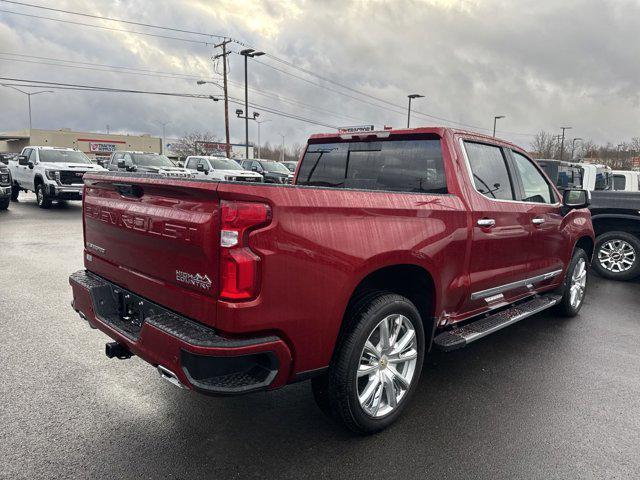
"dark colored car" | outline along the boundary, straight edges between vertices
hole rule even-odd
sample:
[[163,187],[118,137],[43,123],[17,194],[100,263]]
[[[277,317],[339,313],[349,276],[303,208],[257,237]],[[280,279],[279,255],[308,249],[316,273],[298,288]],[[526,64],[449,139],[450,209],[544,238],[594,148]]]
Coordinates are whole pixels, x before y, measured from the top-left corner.
[[298,163],[299,162],[293,161],[282,161],[284,162],[279,162],[282,163],[290,172],[294,173],[296,170]]
[[254,159],[250,159],[248,160],[243,160],[241,164],[244,169],[259,173],[259,174],[263,175],[265,183],[272,183],[283,184],[292,183],[293,175],[291,171],[286,167],[282,163],[270,160]]
[[193,177],[192,173],[187,169],[175,165],[175,163],[165,156],[155,153],[128,151],[116,151],[111,156],[108,164],[104,167],[111,171],[122,171],[144,173],[156,174],[173,177]]
[[70,276],[74,308],[83,318],[115,340],[107,345],[108,357],[127,358],[134,354],[156,367],[163,378],[178,386],[213,395],[234,395],[279,387],[310,378],[318,405],[357,433],[377,432],[396,420],[416,390],[426,354],[434,347],[444,350],[456,349],[552,306],[562,315],[576,316],[582,306],[594,241],[586,191],[568,189],[563,197],[521,148],[493,138],[445,128],[421,128],[354,135],[327,134],[310,137],[293,185],[250,184],[189,179],[158,179],[134,173],[86,174],[84,208],[84,269]]

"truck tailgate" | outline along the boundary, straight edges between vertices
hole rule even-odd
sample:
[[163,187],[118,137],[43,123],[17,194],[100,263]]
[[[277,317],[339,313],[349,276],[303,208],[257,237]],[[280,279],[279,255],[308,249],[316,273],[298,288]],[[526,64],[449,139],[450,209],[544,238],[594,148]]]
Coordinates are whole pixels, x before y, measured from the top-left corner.
[[217,292],[219,229],[219,202],[217,194],[218,182],[175,179],[140,174],[113,173],[86,174],[83,209],[85,252],[85,268],[126,289],[184,315],[215,326]]

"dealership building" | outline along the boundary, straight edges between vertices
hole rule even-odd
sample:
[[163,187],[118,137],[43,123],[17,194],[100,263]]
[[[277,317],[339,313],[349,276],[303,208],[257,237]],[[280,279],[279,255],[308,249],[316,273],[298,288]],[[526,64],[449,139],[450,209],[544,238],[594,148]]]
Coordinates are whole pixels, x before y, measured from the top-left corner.
[[0,133],[0,152],[12,152],[19,153],[25,146],[48,146],[78,149],[92,158],[99,159],[109,157],[112,152],[119,150],[128,150],[161,153],[162,141],[160,137],[153,137],[148,134],[138,135],[103,134],[104,133],[79,132],[64,128],[59,130],[47,130],[35,129],[6,133]]

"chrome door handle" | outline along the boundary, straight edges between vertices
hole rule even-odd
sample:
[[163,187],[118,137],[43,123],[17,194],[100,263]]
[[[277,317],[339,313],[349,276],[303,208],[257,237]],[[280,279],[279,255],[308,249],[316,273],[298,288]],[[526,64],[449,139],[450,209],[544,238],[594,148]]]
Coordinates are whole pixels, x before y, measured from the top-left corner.
[[495,226],[495,222],[496,223],[494,219],[486,218],[482,218],[477,221],[477,225],[484,228],[491,227]]
[[545,219],[543,218],[537,217],[532,219],[532,223],[536,225],[541,225],[545,223]]

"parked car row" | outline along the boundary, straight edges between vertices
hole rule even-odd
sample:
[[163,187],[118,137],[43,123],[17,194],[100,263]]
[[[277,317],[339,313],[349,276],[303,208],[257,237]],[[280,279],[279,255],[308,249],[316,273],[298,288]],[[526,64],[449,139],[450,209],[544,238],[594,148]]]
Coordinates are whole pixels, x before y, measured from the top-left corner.
[[[108,160],[95,164],[82,152],[73,149],[44,146],[31,146],[23,149],[19,155],[3,154],[0,165],[8,163],[7,186],[0,181],[0,210],[8,208],[8,203],[4,207],[4,197],[9,196],[16,201],[20,191],[31,191],[36,194],[38,206],[48,209],[54,201],[77,200],[82,199],[83,185],[82,177],[86,172],[103,171],[119,171],[155,174],[167,177],[186,178],[197,178],[221,181],[233,181],[279,183],[291,183],[293,175],[289,169],[279,162],[257,159],[245,160],[240,164],[234,160],[222,157],[206,156],[191,156],[186,159],[185,167],[178,167],[163,154],[135,151],[118,151],[113,153]],[[0,180],[6,175],[0,172]]]

